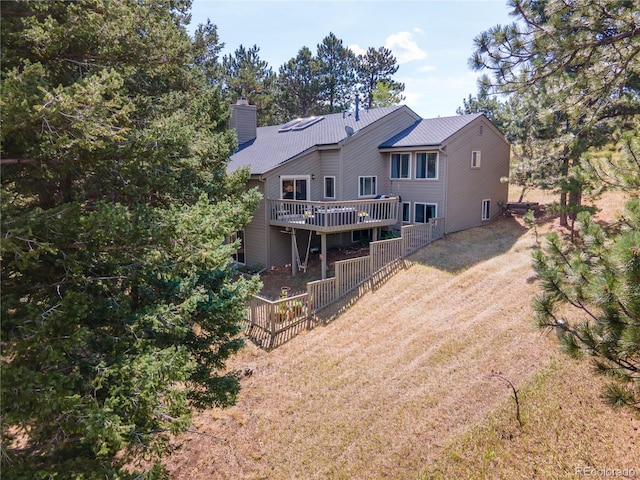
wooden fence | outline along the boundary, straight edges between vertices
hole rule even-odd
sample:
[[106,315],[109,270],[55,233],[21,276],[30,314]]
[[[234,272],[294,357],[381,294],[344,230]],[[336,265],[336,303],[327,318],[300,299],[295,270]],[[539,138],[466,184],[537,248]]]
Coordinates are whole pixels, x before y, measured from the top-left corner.
[[249,307],[246,333],[257,345],[267,348],[273,348],[291,338],[304,328],[312,328],[315,322],[314,317],[317,312],[358,289],[357,293],[358,297],[370,290],[376,288],[407,264],[405,258],[409,254],[442,237],[444,230],[444,218],[434,218],[427,224],[403,226],[399,238],[371,242],[368,256],[335,262],[335,277],[307,283],[307,293],[272,301],[256,295],[251,301]]

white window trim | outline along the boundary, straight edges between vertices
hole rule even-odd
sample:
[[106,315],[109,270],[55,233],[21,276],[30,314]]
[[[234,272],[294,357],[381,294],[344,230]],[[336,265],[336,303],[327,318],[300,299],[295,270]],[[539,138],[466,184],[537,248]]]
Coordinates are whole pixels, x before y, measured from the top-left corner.
[[407,205],[408,205],[408,209],[409,217],[406,221],[404,218],[404,217],[401,219],[402,223],[411,223],[412,210],[411,207],[411,202],[402,202],[402,207],[401,214],[403,215],[404,213],[404,206]]
[[[390,161],[389,166],[390,164],[389,178],[392,180],[412,180],[412,154],[409,152],[394,152],[390,154]],[[404,155],[408,155],[408,168],[407,177],[392,177],[393,169],[393,155],[397,155],[401,156]]]
[[[415,159],[415,164],[416,180],[423,181],[435,181],[439,179],[439,152],[419,151],[421,152],[416,152]],[[418,159],[418,155],[422,153],[426,154],[435,153],[436,155],[436,173],[435,177],[422,177],[418,178],[417,175],[418,169],[417,165]],[[427,166],[424,167],[426,168],[425,175],[428,170]]]
[[[491,216],[491,199],[483,199],[482,202],[481,221],[486,221],[490,220]],[[487,205],[488,203],[488,210],[486,218],[485,216],[485,205]]]
[[[416,218],[416,206],[419,205],[430,206],[434,206],[434,216],[433,218],[437,217],[438,213],[438,207],[436,203],[420,202],[414,202],[414,205],[412,211],[413,219],[413,223],[417,223]],[[429,222],[420,222],[420,224],[427,223]]]
[[[323,181],[323,195],[325,199],[335,199],[336,197],[336,176],[324,176]],[[326,193],[326,179],[329,179],[327,178],[331,178],[333,179],[333,183],[334,195],[332,196],[327,196]]]
[[474,169],[479,169],[481,166],[481,151],[477,150],[475,150],[471,152],[471,168]]
[[[358,177],[358,183],[357,187],[358,191],[358,198],[374,198],[377,194],[377,188],[378,184],[376,175],[364,175]],[[365,178],[371,178],[375,179],[375,191],[371,194],[362,195],[360,190],[361,180]]]

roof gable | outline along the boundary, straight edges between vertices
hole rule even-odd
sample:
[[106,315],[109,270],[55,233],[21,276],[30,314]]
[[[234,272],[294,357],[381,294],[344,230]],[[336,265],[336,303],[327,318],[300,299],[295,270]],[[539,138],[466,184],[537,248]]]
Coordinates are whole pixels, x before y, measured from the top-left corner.
[[[291,128],[297,124],[293,121],[283,125],[257,128],[257,135],[255,139],[239,146],[238,151],[232,156],[228,168],[232,171],[242,167],[249,167],[252,174],[262,174],[293,158],[316,147],[336,145],[364,129],[368,126],[401,109],[405,109],[415,115],[407,106],[393,106],[360,111],[357,122],[353,112],[338,113],[318,117],[301,128]],[[288,124],[290,128],[283,128]]]
[[461,115],[449,117],[441,117],[430,119],[424,119],[417,122],[415,124],[394,136],[380,145],[379,148],[405,148],[441,145],[450,137],[473,121],[484,115],[477,112],[477,114]]
[[400,132],[381,144],[378,148],[385,149],[438,146],[444,143],[447,139],[484,114],[462,115],[429,119],[421,119],[406,106],[393,106],[360,111],[358,121],[353,112],[340,113],[294,120],[285,124],[258,128],[256,138],[240,146],[237,152],[231,158],[227,168],[231,171],[248,166],[252,174],[263,174],[282,164],[316,148],[327,146],[334,146],[338,148],[339,144],[374,123],[382,120],[393,113],[403,109],[418,119],[413,125]]

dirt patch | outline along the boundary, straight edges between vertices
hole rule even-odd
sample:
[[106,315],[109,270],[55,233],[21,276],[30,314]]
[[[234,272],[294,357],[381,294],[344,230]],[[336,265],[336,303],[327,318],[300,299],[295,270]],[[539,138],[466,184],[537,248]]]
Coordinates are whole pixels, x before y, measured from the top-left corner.
[[[261,275],[261,280],[263,283],[263,287],[259,295],[270,300],[274,300],[279,297],[282,287],[287,287],[291,296],[307,292],[307,283],[321,279],[321,262],[319,253],[315,252],[309,254],[306,271],[300,270],[294,278],[291,274],[291,266],[279,266],[275,267]],[[352,247],[333,248],[327,249],[327,255],[328,269],[327,277],[335,276],[334,267],[336,261],[344,260],[357,257],[366,256],[370,253],[368,245],[356,245]]]

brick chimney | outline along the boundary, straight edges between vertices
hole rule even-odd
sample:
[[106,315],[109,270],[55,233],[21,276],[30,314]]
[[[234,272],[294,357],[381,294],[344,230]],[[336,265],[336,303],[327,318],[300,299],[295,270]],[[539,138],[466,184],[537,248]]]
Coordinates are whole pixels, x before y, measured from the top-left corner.
[[231,115],[229,124],[230,128],[235,129],[238,139],[238,145],[241,145],[256,138],[257,122],[257,107],[249,104],[246,98],[238,98],[237,102],[231,106]]

